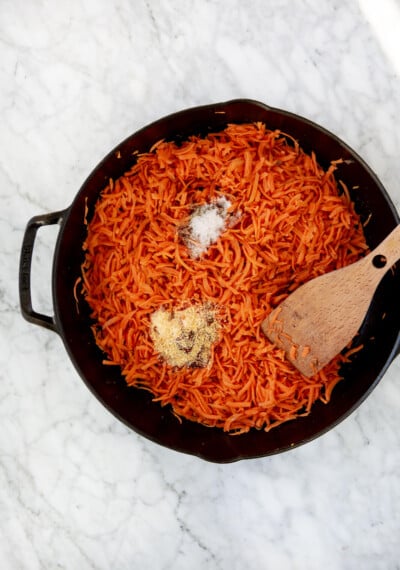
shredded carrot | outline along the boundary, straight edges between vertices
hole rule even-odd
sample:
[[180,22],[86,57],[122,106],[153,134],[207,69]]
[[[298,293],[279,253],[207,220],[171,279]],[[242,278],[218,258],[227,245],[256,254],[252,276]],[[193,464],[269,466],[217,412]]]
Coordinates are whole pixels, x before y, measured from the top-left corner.
[[360,351],[364,348],[364,345],[362,344],[358,345],[358,346],[351,348],[345,352],[343,356],[347,360],[352,356]]
[[76,306],[77,313],[79,314],[79,300],[77,290],[78,286],[82,283],[82,277],[78,277],[76,281],[75,282],[73,290],[73,294]]
[[[336,162],[325,171],[319,166],[314,153],[307,155],[292,138],[257,123],[229,125],[226,129],[203,138],[193,137],[179,145],[173,142],[159,141],[150,152],[138,155],[132,169],[116,181],[110,180],[97,202],[84,244],[85,258],[82,268],[82,291],[92,310],[96,342],[107,356],[106,362],[119,365],[128,385],[148,389],[162,405],[171,404],[174,415],[239,434],[254,428],[267,430],[309,413],[315,400],[329,401],[332,390],[339,380],[340,356],[311,378],[304,377],[285,358],[282,350],[271,343],[260,331],[262,320],[292,291],[307,280],[356,261],[368,250],[361,227],[345,186],[338,187],[334,177]],[[155,351],[149,332],[151,314],[161,307],[173,309],[185,304],[206,302],[219,307],[220,338],[213,348],[209,365],[204,368],[174,368],[166,364]],[[231,212],[239,214],[235,224],[229,226],[201,257],[194,259],[179,236],[179,229],[189,217],[193,206],[208,203],[223,196],[231,202]]]
[[292,360],[295,360],[297,356],[297,351],[298,347],[294,344],[292,344],[289,353],[289,355]]

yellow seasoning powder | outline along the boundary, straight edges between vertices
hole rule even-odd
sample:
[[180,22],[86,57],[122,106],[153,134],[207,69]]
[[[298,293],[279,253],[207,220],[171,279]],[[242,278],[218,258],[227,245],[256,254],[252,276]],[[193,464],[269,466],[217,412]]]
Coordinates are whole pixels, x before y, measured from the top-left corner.
[[164,308],[160,308],[151,315],[150,334],[156,350],[166,362],[172,366],[181,367],[205,367],[210,360],[212,344],[217,340],[220,326],[214,310],[210,304],[194,305],[178,310],[168,310]]

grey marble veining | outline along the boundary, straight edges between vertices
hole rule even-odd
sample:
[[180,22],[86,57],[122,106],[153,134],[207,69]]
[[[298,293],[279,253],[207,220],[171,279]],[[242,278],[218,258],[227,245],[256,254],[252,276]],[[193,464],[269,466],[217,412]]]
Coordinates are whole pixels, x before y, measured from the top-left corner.
[[[4,1],[0,5],[0,563],[1,569],[116,569],[305,570],[398,570],[400,557],[400,361],[395,360],[376,390],[352,416],[319,440],[283,455],[219,466],[161,448],[126,429],[91,396],[74,370],[57,335],[24,322],[20,315],[17,290],[19,253],[25,225],[30,216],[67,207],[94,166],[118,142],[137,129],[170,112],[195,105],[245,96],[310,117],[342,137],[374,168],[395,203],[400,208],[400,69],[395,30],[400,26],[399,0],[381,0],[379,11],[370,0],[330,0],[224,1],[142,0],[47,2]],[[46,229],[39,237],[34,259],[35,307],[51,314],[49,281],[55,233]]]

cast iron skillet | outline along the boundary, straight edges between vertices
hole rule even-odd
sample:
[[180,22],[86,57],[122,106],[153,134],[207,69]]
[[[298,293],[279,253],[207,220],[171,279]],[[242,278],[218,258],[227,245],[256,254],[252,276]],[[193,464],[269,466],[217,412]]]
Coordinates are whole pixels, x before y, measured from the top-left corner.
[[[335,388],[330,404],[315,403],[310,416],[281,425],[268,433],[254,430],[240,436],[228,436],[222,430],[187,421],[179,422],[168,408],[152,402],[150,394],[146,391],[127,387],[117,367],[102,366],[103,355],[94,342],[90,326],[89,309],[83,298],[76,303],[73,292],[83,258],[82,245],[87,230],[83,222],[87,203],[89,221],[99,194],[110,178],[117,178],[130,168],[134,161],[133,151],[145,152],[159,139],[182,141],[192,134],[205,135],[209,132],[221,130],[229,123],[263,121],[269,128],[279,129],[295,137],[306,152],[314,150],[320,163],[326,168],[332,160],[342,158],[345,162],[338,168],[337,177],[346,183],[363,222],[367,241],[372,249],[400,222],[395,208],[379,180],[359,156],[333,134],[304,118],[249,100],[233,100],[228,102],[187,109],[158,120],[129,137],[103,159],[86,180],[68,209],[36,216],[28,222],[23,242],[20,263],[19,287],[22,314],[29,321],[57,332],[61,337],[72,361],[87,386],[109,411],[136,432],[161,445],[215,462],[226,462],[275,454],[303,444],[323,434],[351,413],[375,387],[399,351],[400,305],[396,293],[400,288],[400,271],[396,268],[384,278],[363,325],[359,339],[365,346],[343,370],[344,380]],[[32,254],[36,234],[40,226],[59,223],[59,232],[53,259],[52,288],[54,316],[40,314],[32,308],[30,278]]]

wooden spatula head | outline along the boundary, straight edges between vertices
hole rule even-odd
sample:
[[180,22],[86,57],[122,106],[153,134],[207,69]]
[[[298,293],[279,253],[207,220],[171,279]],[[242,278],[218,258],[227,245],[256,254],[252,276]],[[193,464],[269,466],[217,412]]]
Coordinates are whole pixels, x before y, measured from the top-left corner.
[[262,330],[269,339],[284,350],[289,361],[306,376],[311,376],[319,371],[346,347],[357,334],[367,313],[376,289],[383,276],[400,256],[400,225],[371,253],[359,261],[347,267],[325,274],[310,281],[300,287],[281,304],[269,314],[262,324]]

